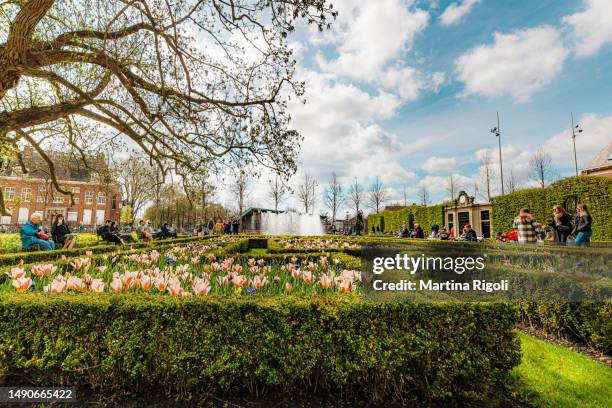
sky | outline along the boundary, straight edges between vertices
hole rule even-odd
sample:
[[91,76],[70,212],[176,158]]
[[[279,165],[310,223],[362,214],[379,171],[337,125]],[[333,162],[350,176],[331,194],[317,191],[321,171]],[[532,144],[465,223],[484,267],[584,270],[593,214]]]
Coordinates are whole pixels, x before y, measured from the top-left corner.
[[[296,77],[306,82],[306,104],[295,102],[290,105],[292,124],[304,137],[298,163],[298,172],[289,183],[296,186],[307,172],[316,178],[319,186],[318,212],[326,212],[321,195],[335,171],[345,187],[356,178],[367,191],[378,176],[388,191],[387,204],[403,203],[403,190],[408,191],[409,202],[419,202],[418,191],[425,186],[433,204],[448,199],[447,178],[452,174],[471,196],[479,183],[480,159],[489,152],[498,170],[497,138],[489,130],[497,124],[496,112],[500,115],[504,176],[512,173],[522,187],[535,186],[529,175],[529,158],[540,148],[550,155],[558,178],[575,174],[571,133],[571,112],[584,131],[576,138],[578,166],[583,169],[612,138],[612,0],[379,0],[375,1],[337,0],[332,3],[339,14],[331,29],[321,32],[301,25],[290,41],[298,61]],[[269,205],[265,175],[252,184],[249,205],[265,207]],[[500,193],[498,171],[493,181],[493,194]],[[300,208],[293,198],[284,206]],[[220,200],[230,201],[226,192],[220,191]],[[483,187],[480,183],[478,198],[482,200]]]

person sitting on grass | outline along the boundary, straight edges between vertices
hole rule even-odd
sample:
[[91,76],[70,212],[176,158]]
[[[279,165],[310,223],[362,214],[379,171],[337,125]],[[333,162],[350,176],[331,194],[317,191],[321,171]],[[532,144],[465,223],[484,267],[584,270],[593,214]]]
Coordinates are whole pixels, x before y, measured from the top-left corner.
[[123,240],[113,231],[112,224],[111,220],[106,219],[104,227],[103,225],[99,230],[99,234],[103,240],[120,245],[123,244]]
[[71,249],[73,248],[76,240],[74,235],[72,235],[69,227],[64,221],[64,216],[61,214],[57,214],[52,225],[51,233],[53,241],[58,248],[62,248]]
[[142,239],[149,242],[152,242],[154,237],[152,233],[148,232],[145,223],[145,221],[141,219],[139,222],[137,228],[136,226],[136,231],[139,236]]
[[408,238],[409,236],[409,231],[405,224],[403,224],[401,228],[401,230],[399,236],[402,238]]
[[45,233],[44,229],[41,224],[42,219],[40,213],[33,213],[29,220],[20,230],[20,236],[22,243],[22,250],[26,250],[33,246],[37,246],[42,250],[55,250],[55,244]]
[[438,234],[438,238],[441,240],[448,240],[449,238],[449,233],[446,228],[447,227],[443,227]]

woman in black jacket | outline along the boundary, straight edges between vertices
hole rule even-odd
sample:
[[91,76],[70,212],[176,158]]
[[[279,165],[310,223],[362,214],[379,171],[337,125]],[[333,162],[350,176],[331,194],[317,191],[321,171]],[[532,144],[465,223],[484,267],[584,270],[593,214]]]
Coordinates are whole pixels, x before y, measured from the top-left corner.
[[56,248],[65,248],[69,249],[73,248],[75,241],[74,236],[72,235],[68,225],[65,224],[63,214],[57,214],[53,223],[51,231],[52,238],[56,245]]
[[592,217],[588,210],[586,205],[581,203],[577,205],[577,216],[578,216],[576,224],[574,231],[576,235],[575,245],[579,246],[583,245],[587,247],[590,246],[590,239],[592,236]]
[[557,245],[566,245],[567,239],[572,231],[572,226],[571,217],[565,210],[565,209],[558,205],[554,205],[552,210],[554,217],[550,226],[554,232],[554,240]]

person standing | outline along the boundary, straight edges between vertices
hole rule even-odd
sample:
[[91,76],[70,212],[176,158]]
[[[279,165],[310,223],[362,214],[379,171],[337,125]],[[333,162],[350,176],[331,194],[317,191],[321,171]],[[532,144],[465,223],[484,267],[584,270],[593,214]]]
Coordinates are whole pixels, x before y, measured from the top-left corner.
[[571,233],[572,229],[571,216],[566,212],[564,208],[558,205],[554,205],[552,210],[553,214],[553,220],[550,226],[553,230],[554,240],[555,244],[560,245],[566,245],[567,239]]
[[586,247],[590,247],[590,240],[592,236],[592,217],[587,208],[586,204],[581,203],[577,205],[577,220],[576,225],[574,230],[576,234],[575,244],[578,246],[584,245]]
[[539,229],[539,225],[531,214],[528,208],[521,208],[518,216],[514,220],[513,228],[517,231],[519,244],[531,244],[537,242],[537,234]]

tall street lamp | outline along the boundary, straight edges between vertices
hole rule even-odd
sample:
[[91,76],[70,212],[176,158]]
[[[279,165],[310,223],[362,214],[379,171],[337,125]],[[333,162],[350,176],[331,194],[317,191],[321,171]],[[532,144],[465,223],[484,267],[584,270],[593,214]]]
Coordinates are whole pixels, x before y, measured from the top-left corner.
[[571,113],[572,129],[572,134],[573,146],[575,165],[575,173],[577,177],[578,175],[578,169],[577,160],[576,145],[575,138],[576,140],[576,135],[583,132],[583,130],[579,124],[574,124],[573,112]]
[[501,134],[500,123],[499,114],[497,111],[497,127],[492,128],[490,131],[492,133],[497,137],[498,141],[499,151],[500,170],[500,174],[501,190],[503,196],[504,194],[504,187],[503,168],[502,159],[501,138]]

